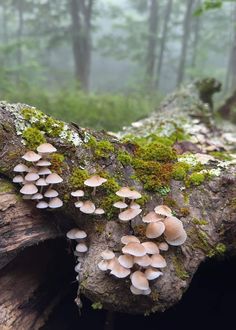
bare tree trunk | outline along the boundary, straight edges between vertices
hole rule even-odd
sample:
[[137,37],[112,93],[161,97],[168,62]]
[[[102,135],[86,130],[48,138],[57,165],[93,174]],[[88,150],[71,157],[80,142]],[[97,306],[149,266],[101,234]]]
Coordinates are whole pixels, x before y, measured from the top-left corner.
[[22,63],[22,45],[23,27],[24,23],[23,18],[23,4],[22,0],[18,0],[17,3],[18,17],[18,21],[17,40],[17,53],[16,58],[18,67],[17,72],[17,82],[21,81],[20,80],[20,74]]
[[194,3],[195,0],[188,0],[186,3],[186,10],[183,23],[183,29],[182,44],[181,49],[180,60],[177,77],[177,86],[181,86],[180,85],[183,81],[184,77],[184,73],[185,69],[186,61],[187,54],[188,44],[190,34],[191,20],[192,10]]
[[173,2],[173,0],[168,0],[164,20],[164,24],[162,37],[160,46],[160,50],[159,55],[157,68],[156,79],[156,86],[158,90],[160,82],[161,77],[161,73],[163,64],[163,61],[165,50],[167,39],[168,29],[168,25],[171,14]]
[[149,88],[152,90],[154,87],[155,63],[156,65],[156,55],[157,41],[158,35],[157,37],[158,29],[158,1],[156,0],[150,0],[149,10],[148,29],[148,41],[147,52],[146,61],[147,65],[146,70],[146,74],[148,82]]
[[236,3],[234,6],[234,17],[233,21],[234,27],[234,36],[232,48],[231,59],[231,78],[232,76],[231,80],[231,84],[230,89],[232,93],[236,88]]
[[73,51],[75,66],[75,71],[76,79],[80,82],[81,88],[85,91],[89,91],[89,84],[91,61],[91,47],[92,49],[91,40],[91,19],[93,4],[93,0],[69,0],[71,19],[72,24],[71,28],[72,42]]
[[[194,31],[193,29],[194,37],[192,49],[192,61],[191,65],[193,69],[194,67],[195,69],[197,62],[198,46],[200,38],[200,28],[201,18],[202,17],[198,16],[195,18],[194,27]],[[196,5],[196,7],[199,7],[201,2],[199,0]]]

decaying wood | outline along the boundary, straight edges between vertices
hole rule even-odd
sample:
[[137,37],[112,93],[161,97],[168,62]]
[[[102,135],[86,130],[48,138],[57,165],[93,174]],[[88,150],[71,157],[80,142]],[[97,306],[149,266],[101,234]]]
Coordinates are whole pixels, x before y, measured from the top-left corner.
[[[180,247],[172,247],[164,254],[168,264],[164,271],[164,276],[151,283],[152,294],[148,296],[135,296],[131,294],[129,289],[130,283],[129,279],[116,279],[100,271],[97,266],[102,251],[108,247],[117,252],[121,251],[120,237],[126,234],[135,234],[143,238],[140,232],[141,217],[131,221],[131,225],[117,221],[117,215],[107,222],[106,216],[99,219],[83,214],[74,208],[72,199],[67,199],[63,208],[56,212],[58,223],[66,222],[72,219],[77,226],[88,233],[88,240],[89,250],[84,256],[79,258],[81,263],[81,269],[79,275],[80,289],[78,293],[82,293],[95,302],[100,302],[106,309],[134,313],[147,313],[157,311],[163,311],[180,300],[183,293],[189,286],[192,278],[200,263],[209,256],[216,254],[221,242],[229,251],[233,252],[235,248],[235,238],[236,209],[235,205],[236,191],[234,174],[236,166],[233,162],[221,167],[221,174],[205,182],[201,186],[187,188],[179,181],[172,180],[170,185],[171,189],[168,197],[176,202],[173,210],[183,223],[188,235],[186,243]],[[149,117],[126,128],[124,132],[142,136],[156,132],[161,127],[165,127],[168,131],[174,124],[185,126],[191,136],[192,142],[176,144],[176,148],[182,152],[188,150],[205,152],[214,146],[217,150],[229,150],[233,154],[234,127],[227,124],[225,130],[217,128],[211,119],[209,110],[192,91],[182,90],[168,98],[162,105],[160,110]],[[15,194],[3,193],[0,197],[2,201],[1,246],[1,253],[5,253],[2,263],[6,264],[13,254],[18,254],[21,248],[36,244],[42,240],[58,237],[65,229],[59,230],[53,225],[52,212],[36,212],[31,202],[22,202]],[[119,171],[122,175],[121,185],[126,185],[134,187],[141,192],[145,192],[142,184],[137,180],[132,179],[133,169],[131,165],[124,166],[119,162],[115,153],[111,153],[110,158],[100,158],[95,162],[92,152],[86,143],[88,134],[92,134],[98,139],[107,139],[112,143],[115,149],[129,150],[130,146],[121,142],[117,137],[101,132],[93,132],[72,126],[69,128],[81,138],[81,144],[77,147],[60,138],[48,138],[49,142],[53,143],[66,157],[63,167],[62,175],[64,182],[59,188],[60,196],[68,195],[71,191],[70,176],[75,168],[85,167],[90,173],[96,172],[98,165],[112,176]],[[25,105],[11,105],[2,103],[0,114],[0,170],[9,181],[13,176],[12,168],[20,162],[20,158],[26,150],[21,140],[21,136],[16,134],[15,125],[16,115]],[[156,193],[148,192],[149,200],[144,207],[145,212],[151,211],[155,206],[164,202],[164,197]],[[206,166],[208,170],[218,168],[218,163],[213,161]],[[0,324],[5,325],[4,319],[0,315]],[[4,270],[7,279],[8,270],[5,266]],[[15,310],[14,303],[10,309]],[[10,276],[15,276],[13,271]],[[189,212],[183,212],[187,208]]]

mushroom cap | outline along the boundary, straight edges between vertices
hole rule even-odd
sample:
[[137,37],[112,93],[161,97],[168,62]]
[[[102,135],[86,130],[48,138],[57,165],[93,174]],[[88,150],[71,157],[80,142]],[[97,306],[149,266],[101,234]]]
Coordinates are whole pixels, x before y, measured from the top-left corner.
[[74,228],[72,229],[66,234],[67,238],[72,239],[82,239],[87,237],[87,236],[86,232],[77,228]]
[[36,208],[40,209],[44,209],[48,207],[48,203],[44,201],[41,201],[36,204]]
[[19,175],[17,175],[13,178],[12,182],[13,180],[13,183],[20,183],[24,182],[24,180],[23,176]]
[[151,238],[149,239],[157,238],[161,236],[165,230],[165,226],[164,223],[159,221],[159,222],[150,223],[147,225],[146,232],[146,237]]
[[43,167],[39,169],[38,174],[41,175],[48,175],[52,173],[50,169],[46,167]]
[[136,237],[132,235],[126,235],[121,237],[121,241],[123,244],[127,244],[133,242],[140,243],[140,240]]
[[150,257],[151,259],[151,266],[157,268],[165,268],[167,265],[166,260],[159,254],[155,254]]
[[43,199],[43,195],[41,193],[37,193],[35,194],[30,198],[33,200],[39,200]]
[[159,249],[157,245],[158,244],[156,244],[153,242],[143,242],[142,245],[143,245],[145,249],[147,254],[154,254],[159,253]]
[[39,179],[39,175],[36,173],[35,173],[29,172],[31,173],[27,173],[25,177],[25,180],[29,182],[38,180]]
[[39,160],[36,164],[37,166],[42,167],[47,167],[51,165],[51,162],[47,160],[43,159]]
[[161,242],[160,244],[159,242],[158,248],[159,246],[159,250],[164,251],[168,251],[169,247],[167,243],[165,242]]
[[46,154],[52,153],[57,151],[57,150],[54,146],[49,143],[44,143],[40,145],[37,148],[37,150],[39,153]]
[[113,204],[113,206],[117,208],[122,209],[128,207],[128,206],[125,202],[119,201]]
[[94,203],[89,200],[85,201],[84,201],[82,206],[80,207],[80,211],[86,214],[90,214],[94,213],[94,212],[96,208],[94,204]]
[[29,151],[25,153],[22,157],[24,159],[29,162],[36,162],[41,159],[41,155],[39,155],[33,151]]
[[151,258],[147,255],[143,255],[145,256],[138,257],[134,257],[134,263],[138,264],[139,266],[144,267],[150,266],[151,262]]
[[50,198],[57,197],[59,195],[57,191],[53,189],[48,189],[44,194],[45,197]]
[[84,253],[88,251],[88,249],[85,243],[78,243],[76,246],[76,251],[79,252]]
[[98,264],[98,268],[102,271],[107,271],[108,269],[108,264],[107,260],[101,260]]
[[132,294],[137,295],[149,295],[151,293],[151,289],[149,288],[146,290],[140,290],[135,287],[132,285],[130,287],[130,292],[131,290]]
[[153,280],[161,276],[162,275],[164,274],[158,270],[154,268],[147,268],[144,273],[148,281],[149,280]]
[[120,220],[124,221],[128,221],[134,218],[139,215],[142,211],[141,209],[133,209],[129,208],[119,214],[119,216],[118,216]]
[[146,278],[144,273],[140,271],[136,271],[132,274],[131,281],[132,285],[136,288],[140,290],[148,290],[149,288],[149,284],[147,278]]
[[116,193],[117,196],[124,198],[128,198],[130,196],[131,192],[130,188],[128,187],[123,187],[119,189]]
[[101,215],[105,213],[105,211],[101,208],[97,208],[94,212],[94,214]]
[[71,195],[74,197],[83,197],[84,195],[84,191],[82,190],[78,190],[71,192]]
[[167,216],[172,216],[172,212],[170,208],[168,206],[164,205],[160,205],[156,207],[155,208],[154,210],[157,214],[165,216],[169,217]]
[[130,269],[128,269],[122,266],[118,263],[112,268],[112,269],[110,273],[111,274],[119,278],[123,278],[127,277],[130,273],[131,272]]
[[142,196],[139,192],[135,190],[131,190],[130,192],[130,196],[128,198],[133,200],[141,198]]
[[92,176],[88,179],[84,181],[84,183],[86,186],[93,187],[97,187],[101,185],[107,181],[107,179],[103,178],[98,175],[94,175]]
[[75,207],[77,208],[81,208],[84,203],[85,202],[79,201],[78,201],[74,203]]
[[146,253],[145,247],[140,244],[141,243],[135,242],[130,242],[122,248],[122,252],[125,254],[128,254],[139,257],[144,256]]
[[48,186],[48,185],[45,179],[41,178],[37,180],[36,183],[37,186]]
[[134,264],[134,260],[133,256],[129,255],[120,255],[118,258],[118,260],[120,264],[121,265],[126,268],[132,268]]
[[160,221],[164,220],[163,219],[160,215],[156,214],[156,212],[152,211],[150,212],[143,217],[142,220],[145,223],[152,223]]
[[164,234],[167,239],[171,241],[172,241],[178,238],[181,234],[183,230],[183,225],[181,221],[177,218],[172,216],[171,217],[167,217],[163,222],[164,222],[165,228]]
[[32,195],[37,193],[38,192],[38,188],[32,183],[27,183],[21,188],[20,192],[23,194],[28,195]]
[[52,198],[49,202],[49,207],[54,209],[57,208],[61,207],[63,204],[62,200],[57,197]]
[[111,270],[118,264],[119,264],[118,260],[115,256],[113,259],[107,260],[108,264],[108,267],[106,267],[110,270]]
[[187,237],[187,232],[186,234],[185,230],[183,230],[180,236],[173,240],[168,240],[170,239],[165,238],[168,244],[172,245],[173,246],[177,246],[181,245],[186,241]]
[[130,208],[133,209],[140,209],[141,208],[139,204],[134,202],[133,201],[130,205]]
[[115,256],[115,255],[113,251],[106,249],[108,250],[104,250],[101,254],[101,257],[105,260],[110,260],[116,257]]
[[64,180],[56,173],[52,173],[47,176],[46,181],[48,184],[55,184],[60,183]]
[[21,163],[17,165],[16,165],[13,170],[15,172],[20,172],[18,173],[27,172],[28,171],[28,167],[25,165]]

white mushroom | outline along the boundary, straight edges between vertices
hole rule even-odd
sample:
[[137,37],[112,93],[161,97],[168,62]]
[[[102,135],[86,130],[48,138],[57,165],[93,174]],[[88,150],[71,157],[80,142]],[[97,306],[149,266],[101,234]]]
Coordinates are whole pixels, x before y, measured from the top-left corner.
[[48,203],[47,203],[44,201],[40,201],[36,204],[36,208],[40,209],[44,209],[48,207]]
[[134,260],[133,256],[129,255],[120,255],[118,258],[118,260],[120,264],[121,265],[126,268],[132,268],[134,264]]
[[36,162],[41,159],[41,156],[37,154],[33,151],[29,151],[27,152],[21,157],[25,160],[29,162]]
[[80,207],[80,211],[86,214],[90,214],[94,213],[94,212],[96,208],[93,202],[92,202],[88,200],[86,201],[84,201],[82,206]]
[[140,271],[136,271],[132,274],[131,281],[132,285],[136,288],[140,290],[148,290],[149,288],[149,284],[147,278],[146,279],[145,274]]
[[40,154],[47,155],[51,153],[53,153],[57,151],[57,149],[49,143],[45,143],[41,144],[41,145],[37,147],[37,150]]
[[128,221],[134,218],[139,215],[142,211],[141,209],[133,209],[129,208],[119,214],[119,216],[118,216],[120,220],[124,221]]
[[155,254],[150,257],[151,259],[151,266],[157,268],[165,268],[167,265],[165,259],[159,254]]
[[84,181],[84,183],[86,186],[93,187],[93,190],[92,195],[95,195],[96,193],[96,189],[97,187],[102,185],[103,183],[107,182],[107,179],[103,178],[98,175],[94,175],[92,176],[88,179]]
[[20,192],[25,195],[32,195],[37,193],[38,192],[38,188],[33,184],[31,183],[27,183],[21,188]]
[[45,197],[50,198],[57,197],[59,195],[57,191],[53,189],[48,189],[44,194]]
[[19,164],[15,166],[13,170],[15,172],[21,173],[28,172],[28,167],[26,165],[22,164]]
[[156,279],[162,275],[164,274],[158,270],[154,268],[149,268],[147,269],[146,269],[144,273],[147,279],[148,280],[152,280]]
[[126,235],[121,237],[121,241],[123,244],[127,244],[133,242],[140,243],[140,240],[136,237],[132,235]]
[[86,232],[77,228],[74,228],[72,229],[66,234],[67,238],[72,239],[82,239],[87,237],[87,236]]
[[35,181],[39,179],[39,175],[36,173],[27,173],[25,177],[25,180],[29,182]]
[[12,183],[23,183],[24,182],[24,178],[20,175],[18,175],[14,177],[12,181],[14,182]]
[[57,208],[61,207],[63,204],[62,200],[57,197],[53,198],[49,201],[48,205],[49,203],[49,207],[54,209]]
[[139,257],[144,256],[146,253],[146,249],[145,251],[144,245],[143,247],[140,243],[134,242],[130,242],[122,248],[122,252],[125,254],[128,254]]
[[165,226],[162,221],[161,223],[160,221],[158,222],[150,223],[147,225],[146,232],[146,237],[153,239],[153,238],[157,238],[163,234],[165,230]]
[[105,213],[105,211],[101,208],[97,208],[94,212],[94,214],[99,215],[101,215]]
[[80,243],[76,245],[76,251],[82,253],[84,253],[88,251],[88,249],[85,243]]
[[172,216],[172,212],[170,208],[168,206],[164,205],[160,205],[156,207],[155,208],[154,210],[157,214],[165,216],[169,217],[167,216]]

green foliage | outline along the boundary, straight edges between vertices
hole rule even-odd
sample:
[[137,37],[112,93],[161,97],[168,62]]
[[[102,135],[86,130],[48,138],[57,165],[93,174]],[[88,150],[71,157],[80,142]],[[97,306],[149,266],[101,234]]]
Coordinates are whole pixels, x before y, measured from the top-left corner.
[[46,140],[44,136],[41,131],[37,128],[33,127],[29,127],[25,129],[22,134],[22,137],[25,141],[26,147],[32,150],[34,150],[41,144],[46,142]]

